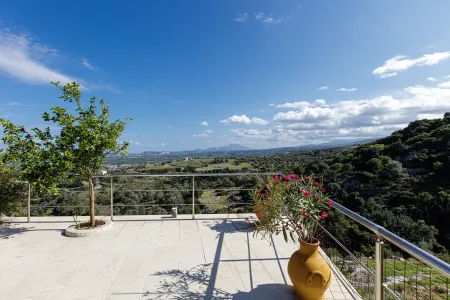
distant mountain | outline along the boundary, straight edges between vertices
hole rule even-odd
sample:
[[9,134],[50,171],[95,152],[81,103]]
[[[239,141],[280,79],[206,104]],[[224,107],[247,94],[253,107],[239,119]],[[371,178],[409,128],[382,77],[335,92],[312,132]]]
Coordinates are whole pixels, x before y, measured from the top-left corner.
[[157,151],[145,151],[140,154],[134,154],[137,155],[151,156],[182,155],[195,155],[206,154],[217,155],[218,153],[222,154],[243,155],[250,155],[271,153],[300,150],[319,149],[334,147],[350,146],[354,146],[372,142],[377,139],[367,139],[365,140],[356,141],[352,140],[346,140],[332,141],[325,143],[319,144],[298,146],[284,147],[260,149],[254,149],[238,144],[231,144],[227,146],[215,147],[208,148],[204,149],[199,149],[179,151],[171,151],[167,152]]
[[239,151],[243,151],[252,150],[251,148],[247,147],[237,144],[231,144],[227,146],[218,147],[214,147],[205,149],[196,149],[192,151],[184,151],[187,152],[220,152]]
[[295,151],[319,149],[352,146],[356,146],[371,142],[375,139],[371,139],[369,140],[363,140],[359,141],[349,140],[332,141],[327,143],[312,145],[307,145],[292,147],[286,147],[263,149],[253,149],[237,144],[231,144],[227,146],[207,148],[208,149],[199,149],[180,151],[145,151],[141,153],[130,153],[125,157],[118,155],[108,155],[108,163],[112,165],[119,164],[130,164],[134,165],[139,164],[144,164],[164,162],[185,159],[186,157],[193,158],[212,158],[220,156],[227,157],[240,157],[264,155],[270,155],[287,153]]

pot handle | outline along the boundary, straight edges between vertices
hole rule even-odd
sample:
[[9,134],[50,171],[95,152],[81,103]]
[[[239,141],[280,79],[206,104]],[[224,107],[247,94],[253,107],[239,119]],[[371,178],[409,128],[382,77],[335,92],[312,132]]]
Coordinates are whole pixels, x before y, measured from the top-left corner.
[[306,280],[307,285],[311,285],[312,284],[312,280],[315,275],[319,275],[322,279],[323,283],[323,286],[325,286],[327,282],[322,272],[315,270],[310,272]]

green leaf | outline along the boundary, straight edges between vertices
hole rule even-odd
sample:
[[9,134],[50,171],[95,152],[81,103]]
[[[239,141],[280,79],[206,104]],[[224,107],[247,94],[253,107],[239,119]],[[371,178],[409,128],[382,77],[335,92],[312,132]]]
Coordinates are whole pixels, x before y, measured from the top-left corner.
[[293,235],[292,231],[288,232],[290,233],[290,236],[293,242],[295,243],[296,242]]
[[284,240],[287,242],[288,240],[286,230],[286,229],[284,226],[282,227]]

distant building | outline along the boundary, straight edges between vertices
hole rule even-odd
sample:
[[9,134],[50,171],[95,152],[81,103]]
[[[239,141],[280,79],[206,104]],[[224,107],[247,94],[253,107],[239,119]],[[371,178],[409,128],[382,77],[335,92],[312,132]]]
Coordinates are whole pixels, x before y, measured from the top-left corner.
[[103,170],[98,173],[103,176],[107,175],[107,171],[105,170]]
[[185,157],[185,160],[183,161],[189,161],[189,157]]

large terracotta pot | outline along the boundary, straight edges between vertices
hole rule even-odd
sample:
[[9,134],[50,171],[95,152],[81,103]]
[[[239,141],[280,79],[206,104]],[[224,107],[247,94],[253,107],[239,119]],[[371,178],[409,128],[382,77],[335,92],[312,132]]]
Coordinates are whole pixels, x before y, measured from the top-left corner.
[[318,251],[318,248],[321,242],[317,242],[312,244],[300,242],[300,249],[294,252],[289,261],[288,266],[288,273],[294,286],[296,295],[298,296],[300,300],[322,300],[324,294],[331,282],[331,270],[326,260],[322,257]]

